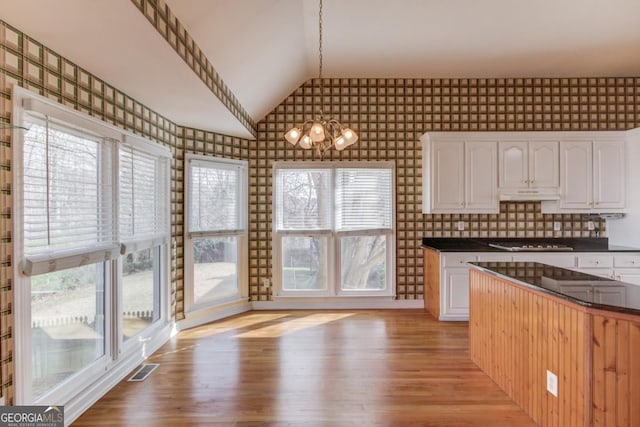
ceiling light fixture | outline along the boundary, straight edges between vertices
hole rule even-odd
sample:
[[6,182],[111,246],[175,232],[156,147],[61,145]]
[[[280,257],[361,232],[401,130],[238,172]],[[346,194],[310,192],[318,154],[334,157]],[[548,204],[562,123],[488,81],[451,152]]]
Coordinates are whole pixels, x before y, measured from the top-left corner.
[[[331,118],[324,118],[321,109],[317,118],[305,121],[301,126],[293,127],[285,133],[284,138],[291,144],[295,146],[299,142],[300,147],[304,149],[315,149],[321,157],[332,147],[339,151],[343,150],[358,141],[358,136],[355,131],[341,124],[338,120]],[[324,96],[322,72],[323,68],[323,60],[322,43],[323,35],[322,28],[323,20],[322,22],[323,1],[319,0],[319,73],[321,101],[320,106],[324,105]]]

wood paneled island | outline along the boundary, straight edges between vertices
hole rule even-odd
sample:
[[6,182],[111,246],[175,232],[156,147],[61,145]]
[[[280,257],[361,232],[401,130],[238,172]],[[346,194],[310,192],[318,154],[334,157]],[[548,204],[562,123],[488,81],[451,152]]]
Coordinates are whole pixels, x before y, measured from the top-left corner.
[[[471,263],[475,267],[470,272],[470,350],[472,360],[541,426],[640,426],[640,287],[538,263],[509,262],[505,263]],[[557,396],[548,391],[553,389],[555,376]]]

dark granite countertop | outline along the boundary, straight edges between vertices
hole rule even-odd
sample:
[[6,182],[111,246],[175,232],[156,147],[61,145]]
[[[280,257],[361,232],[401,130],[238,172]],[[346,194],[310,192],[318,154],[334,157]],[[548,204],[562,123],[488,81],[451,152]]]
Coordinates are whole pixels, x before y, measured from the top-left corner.
[[535,262],[472,262],[468,264],[478,269],[538,291],[561,298],[586,307],[640,316],[640,286],[622,282]]
[[498,238],[425,238],[422,239],[422,247],[436,250],[442,252],[508,252],[508,251],[489,246],[489,243],[502,242],[512,242],[556,244],[566,245],[572,247],[574,252],[640,252],[640,248],[635,248],[609,245],[608,238]]

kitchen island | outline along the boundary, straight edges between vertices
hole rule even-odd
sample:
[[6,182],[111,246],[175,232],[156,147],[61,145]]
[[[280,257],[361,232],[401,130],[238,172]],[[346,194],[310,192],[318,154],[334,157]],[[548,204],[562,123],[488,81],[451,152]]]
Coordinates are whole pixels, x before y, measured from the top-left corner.
[[470,307],[469,324],[471,359],[541,426],[640,426],[640,286],[534,262],[474,262],[470,271],[469,288]]

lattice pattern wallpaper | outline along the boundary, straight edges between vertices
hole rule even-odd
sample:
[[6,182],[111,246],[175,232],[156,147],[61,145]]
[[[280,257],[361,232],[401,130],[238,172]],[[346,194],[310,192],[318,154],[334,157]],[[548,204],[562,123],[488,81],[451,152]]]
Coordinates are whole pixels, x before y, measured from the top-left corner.
[[179,126],[148,108],[111,85],[0,20],[0,366],[2,394],[11,403],[13,398],[12,279],[12,231],[12,180],[11,117],[11,91],[13,85],[19,85],[71,107],[132,132],[142,135],[170,147],[173,153],[171,181],[172,241],[176,242],[171,267],[172,282],[171,303],[173,314],[177,320],[184,318],[183,287],[183,226],[184,152],[232,158],[247,159],[249,154],[247,140]]
[[[508,236],[512,237],[547,236],[564,237],[589,235],[586,225],[588,220],[580,215],[542,215],[539,203],[502,203],[500,215],[422,215],[421,210],[421,147],[418,138],[427,131],[528,131],[569,130],[622,130],[640,126],[640,78],[511,78],[505,79],[329,79],[323,80],[324,102],[321,106],[320,81],[316,79],[306,83],[288,97],[258,125],[258,142],[251,143],[250,254],[250,293],[253,299],[263,301],[270,299],[269,290],[260,286],[262,279],[271,277],[271,164],[277,160],[318,160],[316,155],[288,145],[282,135],[292,126],[315,116],[319,110],[354,128],[360,135],[360,142],[341,153],[330,152],[328,160],[393,160],[396,164],[397,233],[396,248],[396,292],[399,299],[422,299],[422,256],[418,246],[422,237]],[[454,226],[460,219],[467,223],[466,231],[458,232]],[[562,232],[553,233],[553,221],[563,222]],[[604,222],[598,222],[599,227],[604,231]]]

